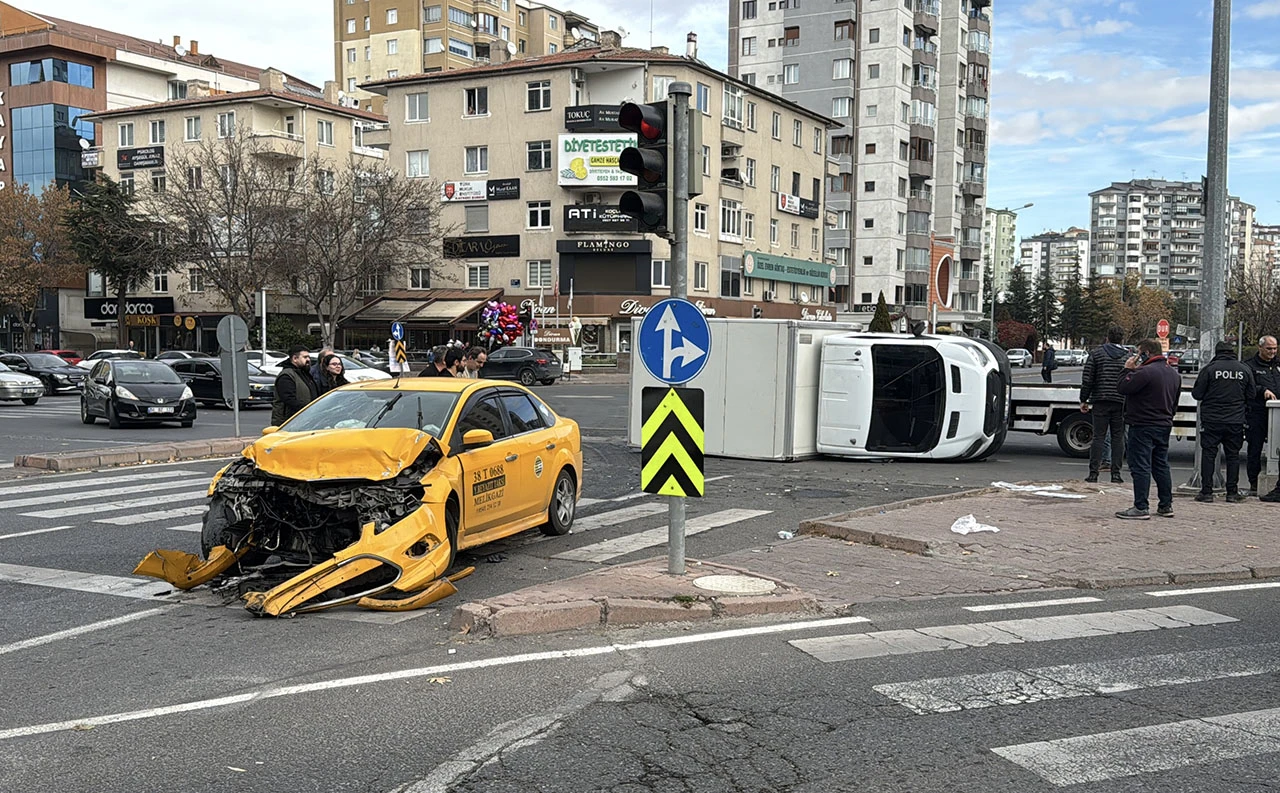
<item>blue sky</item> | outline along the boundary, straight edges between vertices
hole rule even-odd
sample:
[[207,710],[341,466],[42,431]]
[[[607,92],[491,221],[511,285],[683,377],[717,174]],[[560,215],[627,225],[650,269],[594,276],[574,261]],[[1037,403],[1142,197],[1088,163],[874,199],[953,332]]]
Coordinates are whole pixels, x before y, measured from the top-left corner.
[[[988,202],[991,207],[1016,207],[1031,201],[1035,206],[1019,213],[1019,235],[1025,236],[1045,230],[1089,225],[1089,192],[1131,178],[1199,179],[1205,168],[1212,0],[1084,0],[1069,4],[1054,0],[996,0],[993,11],[992,119]],[[1280,223],[1280,204],[1274,187],[1280,174],[1280,0],[1237,0],[1233,3],[1229,191],[1257,207],[1259,222]]]

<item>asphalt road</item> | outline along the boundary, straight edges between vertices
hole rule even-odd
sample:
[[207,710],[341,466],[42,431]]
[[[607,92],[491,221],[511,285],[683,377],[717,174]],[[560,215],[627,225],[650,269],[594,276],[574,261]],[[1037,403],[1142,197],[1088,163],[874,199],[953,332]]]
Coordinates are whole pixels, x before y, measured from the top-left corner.
[[[456,604],[664,552],[661,545],[644,545],[592,563],[557,558],[563,553],[665,526],[665,504],[638,492],[638,455],[625,445],[626,387],[561,384],[536,391],[583,428],[586,469],[578,529],[566,537],[520,536],[461,556],[478,568],[453,599],[409,615],[333,612],[290,620],[258,620],[209,596],[159,602],[128,575],[138,560],[155,546],[194,550],[206,482],[221,463],[210,460],[0,482],[0,743],[0,791],[501,791],[682,791],[1049,790],[1064,778],[1031,761],[1052,756],[1053,740],[1167,724],[1159,745],[1132,750],[1166,760],[1141,781],[1166,790],[1245,790],[1271,784],[1280,750],[1275,713],[1242,717],[1243,748],[1217,748],[1187,720],[1276,707],[1277,621],[1269,589],[1199,596],[1185,602],[1241,622],[1054,641],[1054,627],[1026,623],[1026,643],[929,652],[836,661],[792,640],[997,620],[1181,605],[1138,592],[1106,592],[1101,602],[997,612],[968,612],[961,606],[1013,600],[1013,595],[880,604],[853,611],[860,621],[697,639],[698,630],[647,630],[478,641],[451,632],[447,621]],[[1052,439],[1016,433],[994,460],[969,464],[878,463],[818,460],[784,464],[708,459],[708,497],[690,501],[688,516],[713,518],[739,508],[762,514],[689,537],[688,554],[694,559],[762,546],[806,517],[1008,480],[1079,478],[1085,465],[1062,457]],[[183,430],[85,428],[72,416],[9,423],[3,455],[32,450],[22,444],[72,437],[135,442],[185,434]],[[875,686],[981,673],[989,677],[958,683],[974,691],[961,711],[917,715]],[[1132,791],[1134,778],[1106,779],[1081,785],[1081,791]],[[1187,665],[1234,670],[1207,681],[1186,672]],[[1191,451],[1175,448],[1175,465],[1188,474]],[[226,419],[229,412],[208,410],[196,427]],[[1167,618],[1118,616],[1110,626]],[[979,694],[991,701],[1027,702],[978,709]],[[1016,672],[1071,665],[1023,679]],[[1069,694],[1033,703],[1042,690]],[[1212,747],[1174,753],[1167,745]]]

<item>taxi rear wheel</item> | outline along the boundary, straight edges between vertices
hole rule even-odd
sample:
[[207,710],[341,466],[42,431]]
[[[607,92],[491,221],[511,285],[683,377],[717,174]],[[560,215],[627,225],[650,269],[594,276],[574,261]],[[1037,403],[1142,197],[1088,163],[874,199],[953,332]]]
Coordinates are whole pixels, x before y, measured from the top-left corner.
[[567,534],[570,530],[576,515],[576,487],[572,473],[567,469],[562,469],[558,475],[554,485],[550,504],[548,510],[548,521],[541,528],[543,533],[550,536],[558,536]]

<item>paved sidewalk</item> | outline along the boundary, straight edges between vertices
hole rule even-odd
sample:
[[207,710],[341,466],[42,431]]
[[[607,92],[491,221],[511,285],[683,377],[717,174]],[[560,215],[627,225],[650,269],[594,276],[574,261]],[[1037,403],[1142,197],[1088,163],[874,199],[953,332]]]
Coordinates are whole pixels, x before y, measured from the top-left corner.
[[[689,560],[687,576],[669,576],[664,558],[611,567],[558,582],[527,588],[484,601],[461,604],[455,610],[454,627],[474,635],[508,635],[665,622],[707,621],[756,615],[843,613],[856,604],[905,598],[1073,587],[1091,589],[1130,586],[1156,586],[1280,577],[1280,507],[1259,502],[1199,504],[1187,498],[1175,499],[1176,517],[1134,521],[1116,519],[1114,513],[1132,504],[1130,487],[1069,483],[1061,492],[1085,497],[1073,500],[991,488],[907,502],[806,521],[795,538],[709,560]],[[765,579],[777,585],[773,593],[740,597],[698,589],[692,582],[701,575],[729,573]],[[956,519],[969,514],[1001,531],[961,535],[950,531]]]

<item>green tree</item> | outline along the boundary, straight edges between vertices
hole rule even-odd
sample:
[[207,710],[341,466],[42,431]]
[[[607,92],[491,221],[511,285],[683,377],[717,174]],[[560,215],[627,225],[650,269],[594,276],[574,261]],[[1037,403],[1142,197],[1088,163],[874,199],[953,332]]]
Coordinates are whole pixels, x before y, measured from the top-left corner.
[[876,308],[868,329],[870,332],[885,333],[893,331],[891,320],[889,312],[883,291],[881,291],[878,297]]
[[34,349],[36,315],[47,289],[78,280],[83,280],[84,271],[71,247],[63,220],[70,204],[67,188],[48,186],[37,196],[26,185],[13,185],[8,189],[0,190],[0,304],[10,306],[23,329],[23,345],[26,350]]
[[1086,344],[1091,347],[1104,343],[1107,329],[1113,324],[1114,291],[1110,286],[1093,278],[1083,290],[1081,311],[1080,332],[1086,340]]
[[1078,270],[1073,270],[1063,288],[1059,327],[1066,344],[1073,347],[1081,341],[1086,335],[1085,329],[1086,315],[1084,299],[1084,292]]
[[157,240],[163,236],[163,229],[133,213],[133,197],[122,190],[119,184],[104,175],[97,180],[82,185],[65,217],[64,224],[68,233],[71,247],[84,267],[103,276],[110,291],[115,296],[118,342],[122,348],[128,345],[128,330],[126,322],[126,296],[147,282],[153,271],[170,269],[163,247]]
[[983,294],[982,311],[984,319],[979,325],[987,338],[994,341],[996,336],[993,319],[997,298],[993,271],[989,261],[984,260],[982,274],[982,284]]
[[1009,283],[1009,287],[1002,303],[1007,310],[1011,320],[1021,323],[1034,324],[1035,313],[1033,302],[1032,288],[1021,266],[1017,266],[1012,269]]
[[1036,281],[1032,302],[1033,317],[1031,323],[1036,327],[1039,337],[1044,340],[1048,340],[1059,335],[1059,323],[1060,307],[1052,274],[1046,266],[1041,272]]

